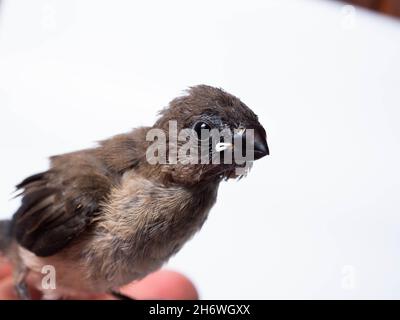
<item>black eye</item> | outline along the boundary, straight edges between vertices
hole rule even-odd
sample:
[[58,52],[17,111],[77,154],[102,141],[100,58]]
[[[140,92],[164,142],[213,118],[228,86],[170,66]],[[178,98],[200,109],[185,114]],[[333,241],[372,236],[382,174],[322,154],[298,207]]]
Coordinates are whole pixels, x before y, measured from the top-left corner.
[[[210,131],[211,129],[210,125],[205,122],[200,121],[194,124],[196,125],[193,126],[193,130],[196,132],[198,139],[201,139],[202,135],[202,130]],[[204,132],[203,135],[208,133],[206,132]]]

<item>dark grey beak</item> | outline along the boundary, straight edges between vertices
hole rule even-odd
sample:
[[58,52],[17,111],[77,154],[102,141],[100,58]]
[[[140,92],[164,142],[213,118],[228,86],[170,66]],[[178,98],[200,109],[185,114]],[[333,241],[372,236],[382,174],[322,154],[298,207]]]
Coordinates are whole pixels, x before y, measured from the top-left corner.
[[[246,156],[249,161],[258,160],[268,155],[269,155],[269,149],[266,138],[266,132],[262,126],[256,126],[256,128],[250,128],[246,129],[243,133],[235,134],[234,139],[234,145],[239,147],[238,151],[242,154],[246,154]],[[250,133],[249,135],[249,130],[252,130],[254,134],[254,140],[252,139]],[[248,157],[251,153],[251,159]],[[252,158],[253,154],[254,150],[254,158]]]
[[266,138],[265,130],[263,129],[256,129],[254,132],[254,160],[258,160],[268,155],[269,155],[269,149]]

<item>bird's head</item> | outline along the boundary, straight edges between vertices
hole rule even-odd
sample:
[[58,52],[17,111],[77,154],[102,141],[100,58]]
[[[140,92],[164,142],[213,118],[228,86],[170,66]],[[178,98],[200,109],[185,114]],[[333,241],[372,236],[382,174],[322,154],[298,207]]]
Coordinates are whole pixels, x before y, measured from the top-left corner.
[[[160,112],[160,117],[152,128],[166,133],[166,162],[163,167],[163,171],[169,174],[175,181],[195,183],[207,181],[235,178],[245,175],[253,161],[260,159],[269,154],[269,150],[266,138],[266,131],[260,123],[256,114],[238,98],[220,89],[205,85],[199,85],[190,88],[186,94],[171,101],[169,105]],[[178,161],[172,161],[171,157],[178,155]]]

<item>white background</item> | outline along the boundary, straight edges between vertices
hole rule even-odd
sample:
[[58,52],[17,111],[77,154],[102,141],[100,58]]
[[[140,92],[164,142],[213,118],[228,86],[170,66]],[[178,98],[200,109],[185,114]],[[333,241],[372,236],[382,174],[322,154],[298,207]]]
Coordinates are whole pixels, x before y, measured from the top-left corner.
[[19,201],[9,201],[15,184],[28,175],[47,168],[47,156],[92,146],[96,141],[141,125],[153,124],[156,112],[190,85],[204,83],[221,87],[238,96],[258,114],[268,133],[271,156],[258,162],[247,179],[222,185],[218,201],[202,231],[171,261],[168,267],[184,272],[194,280],[203,298],[323,298],[400,298],[400,205],[399,201],[400,183],[400,127],[400,22],[357,9],[356,13],[339,3],[308,0],[212,1],[39,1],[3,0],[0,17],[0,217],[11,216]]

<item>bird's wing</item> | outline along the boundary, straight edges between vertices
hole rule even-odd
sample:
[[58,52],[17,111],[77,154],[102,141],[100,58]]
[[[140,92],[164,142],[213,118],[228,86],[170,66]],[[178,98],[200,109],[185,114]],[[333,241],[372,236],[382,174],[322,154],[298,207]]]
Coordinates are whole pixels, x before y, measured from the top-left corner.
[[131,133],[119,135],[101,142],[99,147],[95,149],[85,150],[52,158],[50,170],[27,178],[17,186],[23,196],[21,206],[14,216],[12,223],[12,231],[19,244],[39,256],[50,256],[62,249],[73,239],[82,233],[91,223],[96,215],[101,214],[101,207],[114,185],[118,184],[124,172],[133,168],[141,161],[145,153],[141,147],[145,138],[147,128],[134,129]]
[[51,256],[60,250],[89,226],[94,216],[99,213],[101,204],[110,192],[114,182],[113,178],[99,161],[89,153],[82,152],[53,158],[51,170],[31,176],[20,183],[17,187],[21,191],[22,199],[22,204],[13,217],[13,233],[19,244],[39,256]]

